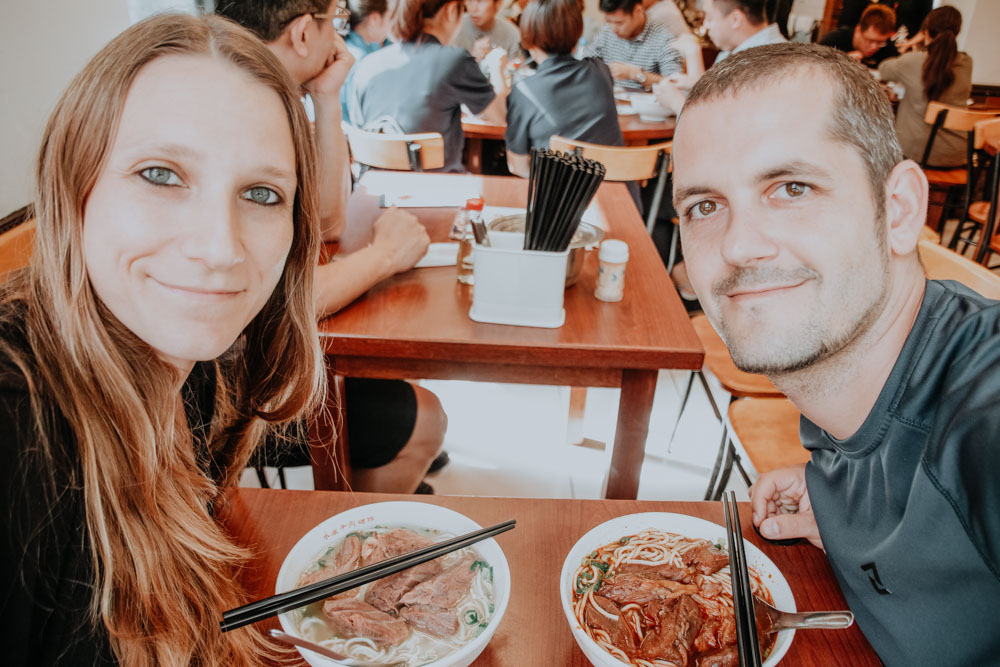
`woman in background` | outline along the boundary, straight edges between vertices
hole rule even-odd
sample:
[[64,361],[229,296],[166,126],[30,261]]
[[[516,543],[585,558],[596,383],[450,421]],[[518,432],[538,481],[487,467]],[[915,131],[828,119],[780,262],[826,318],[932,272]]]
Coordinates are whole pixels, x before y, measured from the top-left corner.
[[0,421],[4,520],[0,589],[6,665],[256,665],[279,654],[257,631],[219,632],[222,612],[246,601],[236,576],[248,553],[228,538],[213,514],[267,431],[304,417],[324,388],[312,286],[318,250],[316,165],[308,124],[294,84],[275,56],[252,34],[221,18],[163,14],[135,25],[110,42],[69,85],[47,124],[37,165],[37,236],[31,264],[8,282],[0,299]]
[[[962,18],[960,12],[952,6],[943,6],[933,10],[926,16],[920,31],[927,50],[915,50],[898,57],[883,61],[878,68],[881,80],[897,82],[903,85],[905,93],[899,104],[896,117],[896,132],[906,158],[918,161],[922,159],[931,127],[924,119],[929,101],[936,101],[964,108],[971,93],[972,71],[973,65],[971,57],[957,49],[956,38],[961,28]],[[966,163],[966,133],[942,129],[936,135],[928,165],[936,167],[960,167]]]
[[618,119],[613,90],[613,80],[608,66],[598,58],[574,59],[572,52],[583,31],[581,3],[577,0],[536,0],[525,7],[520,23],[522,45],[526,48],[537,65],[536,73],[517,82],[508,98],[506,141],[508,167],[512,173],[528,177],[530,149],[547,148],[552,135],[604,145],[623,146],[624,142]]
[[507,88],[502,72],[504,62],[497,63],[488,80],[481,72],[477,63],[464,49],[449,46],[460,24],[463,8],[462,0],[397,0],[389,9],[390,34],[396,42],[368,56],[356,66],[348,94],[348,109],[352,125],[369,129],[386,129],[401,133],[437,132],[443,135],[445,157],[443,171],[463,171],[461,158],[464,140],[461,124],[461,109],[463,105],[487,122],[503,123]]
[[355,63],[348,75],[340,92],[343,120],[350,123],[347,96],[357,64],[366,56],[388,45],[389,39],[388,9],[386,0],[349,0],[348,7],[350,14],[350,31],[344,39],[347,49],[355,59]]

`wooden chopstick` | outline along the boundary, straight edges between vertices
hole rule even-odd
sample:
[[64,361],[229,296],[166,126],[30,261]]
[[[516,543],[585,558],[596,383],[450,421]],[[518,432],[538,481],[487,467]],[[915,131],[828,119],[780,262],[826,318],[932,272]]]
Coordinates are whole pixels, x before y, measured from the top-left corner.
[[307,605],[431,560],[515,528],[516,521],[514,519],[475,531],[420,549],[290,591],[259,600],[225,612],[219,626],[222,632],[227,632],[281,613]]
[[734,491],[723,495],[723,504],[726,521],[727,538],[730,560],[730,569],[737,633],[737,647],[740,667],[761,667],[761,657],[756,628],[752,589],[750,585],[740,520]]

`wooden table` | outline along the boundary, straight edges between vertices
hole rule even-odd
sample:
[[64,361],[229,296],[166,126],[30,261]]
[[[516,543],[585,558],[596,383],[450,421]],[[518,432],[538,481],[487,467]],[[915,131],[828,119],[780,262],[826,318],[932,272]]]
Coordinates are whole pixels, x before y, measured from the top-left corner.
[[[649,122],[641,120],[637,114],[619,115],[618,119],[626,146],[640,146],[655,142],[666,141],[673,137],[677,117],[670,117],[663,121],[655,121]],[[466,168],[473,173],[480,173],[483,153],[483,140],[504,140],[506,124],[492,124],[475,119],[463,118],[462,125],[466,143]]]
[[[623,301],[608,304],[593,297],[598,271],[597,252],[588,252],[578,282],[565,292],[565,324],[557,330],[481,323],[469,319],[473,288],[457,283],[455,266],[411,270],[382,282],[357,301],[320,323],[320,337],[335,372],[342,376],[471,380],[585,387],[620,387],[622,391],[606,498],[636,498],[658,368],[700,369],[703,357],[702,347],[660,258],[623,183],[602,184],[595,198],[596,214],[604,219],[607,237],[624,240],[630,248]],[[524,206],[527,195],[527,180],[509,177],[379,172],[370,171],[363,177],[348,204],[349,226],[340,248],[347,253],[370,243],[372,222],[380,213],[379,192],[421,192],[428,188],[473,182],[488,206]],[[455,208],[410,208],[427,228],[432,241],[446,241]]]
[[[724,525],[721,506],[717,503],[515,499],[423,496],[419,500],[457,510],[484,526],[515,518],[518,527],[496,538],[508,561],[512,575],[510,604],[494,637],[474,665],[524,667],[583,667],[590,665],[573,638],[559,601],[558,580],[564,558],[578,538],[595,525],[619,515],[649,511],[684,513]],[[243,583],[253,599],[273,594],[277,573],[285,556],[299,538],[324,519],[361,504],[391,500],[414,500],[413,496],[249,489],[235,489],[223,519],[236,541],[251,548],[256,558],[243,575]],[[799,610],[845,610],[846,604],[823,552],[805,543],[784,547],[765,543],[752,532],[746,536],[771,559],[787,579]],[[799,630],[781,664],[801,666],[849,665],[856,667],[881,664],[856,625],[846,630]],[[741,504],[742,525],[750,526],[749,505]],[[261,628],[277,627],[276,618],[258,623]]]

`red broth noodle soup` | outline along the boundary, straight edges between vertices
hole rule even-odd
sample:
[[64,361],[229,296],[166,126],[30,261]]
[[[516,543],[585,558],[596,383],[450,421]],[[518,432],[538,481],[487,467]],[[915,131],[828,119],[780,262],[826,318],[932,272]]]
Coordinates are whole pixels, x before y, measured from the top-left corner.
[[[585,557],[573,575],[573,609],[577,622],[596,643],[620,661],[636,667],[725,667],[738,664],[733,603],[727,552],[705,539],[696,539],[653,529],[648,529],[600,547]],[[749,577],[754,594],[770,604],[774,601],[755,569],[749,568]],[[766,634],[766,628],[758,626],[762,655],[766,657],[772,648],[775,636]]]

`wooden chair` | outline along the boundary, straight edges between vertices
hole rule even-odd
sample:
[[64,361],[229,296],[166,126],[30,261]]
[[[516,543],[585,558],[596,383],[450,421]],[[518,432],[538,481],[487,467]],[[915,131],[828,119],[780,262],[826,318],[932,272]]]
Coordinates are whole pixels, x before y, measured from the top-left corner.
[[[574,153],[602,163],[606,169],[605,181],[643,181],[657,177],[652,201],[647,214],[647,231],[652,234],[663,197],[668,173],[670,168],[671,141],[647,146],[625,147],[606,146],[568,139],[560,136],[553,136],[550,140],[550,149]],[[675,230],[672,239],[667,269],[672,268],[677,235]]]
[[983,191],[986,199],[972,203],[968,208],[967,217],[979,225],[982,230],[976,261],[987,267],[992,253],[1000,253],[1000,238],[997,238],[997,219],[1000,214],[1000,118],[977,123],[973,132],[972,141],[977,157],[984,161],[990,161],[988,174]]
[[961,283],[988,298],[1000,300],[1000,276],[979,264],[945,247],[921,240],[918,244],[918,252],[928,278],[939,280],[954,280]]
[[36,226],[36,222],[34,218],[19,222],[0,231],[0,283],[4,282],[11,271],[27,266],[30,262],[33,249]]
[[366,131],[343,122],[342,127],[347,138],[352,158],[356,162],[367,167],[390,170],[419,171],[442,168],[444,164],[444,141],[441,133],[395,134],[385,134]]
[[800,413],[793,403],[785,398],[746,398],[732,402],[729,409],[729,422],[735,439],[741,444],[753,467],[754,477],[766,472],[788,466],[808,462],[811,454],[802,446],[799,434],[799,423]]
[[[945,197],[937,227],[938,233],[942,230],[950,209],[963,210],[960,220],[964,220],[967,207],[970,200],[969,191],[975,184],[976,176],[974,172],[976,164],[972,157],[972,141],[970,136],[966,166],[958,168],[935,168],[930,166],[929,162],[935,140],[939,131],[943,129],[959,132],[971,132],[977,122],[1000,116],[1000,110],[982,110],[976,111],[937,102],[930,102],[925,113],[924,121],[931,127],[920,164],[926,175],[931,188],[944,191]],[[957,237],[953,237],[953,243],[949,244],[953,248]],[[965,198],[961,198],[964,189]]]
[[711,325],[706,315],[696,315],[691,322],[705,350],[703,369],[692,373],[689,378],[670,440],[672,441],[690,394],[696,376],[700,381],[713,410],[723,427],[722,436],[705,496],[706,500],[719,498],[728,481],[734,461],[746,482],[750,485],[750,480],[743,466],[739,464],[740,457],[730,438],[729,425],[713,396],[703,370],[708,369],[719,381],[721,385],[730,395],[730,406],[737,398],[780,398],[784,396],[765,376],[747,373],[737,368],[724,342]]

